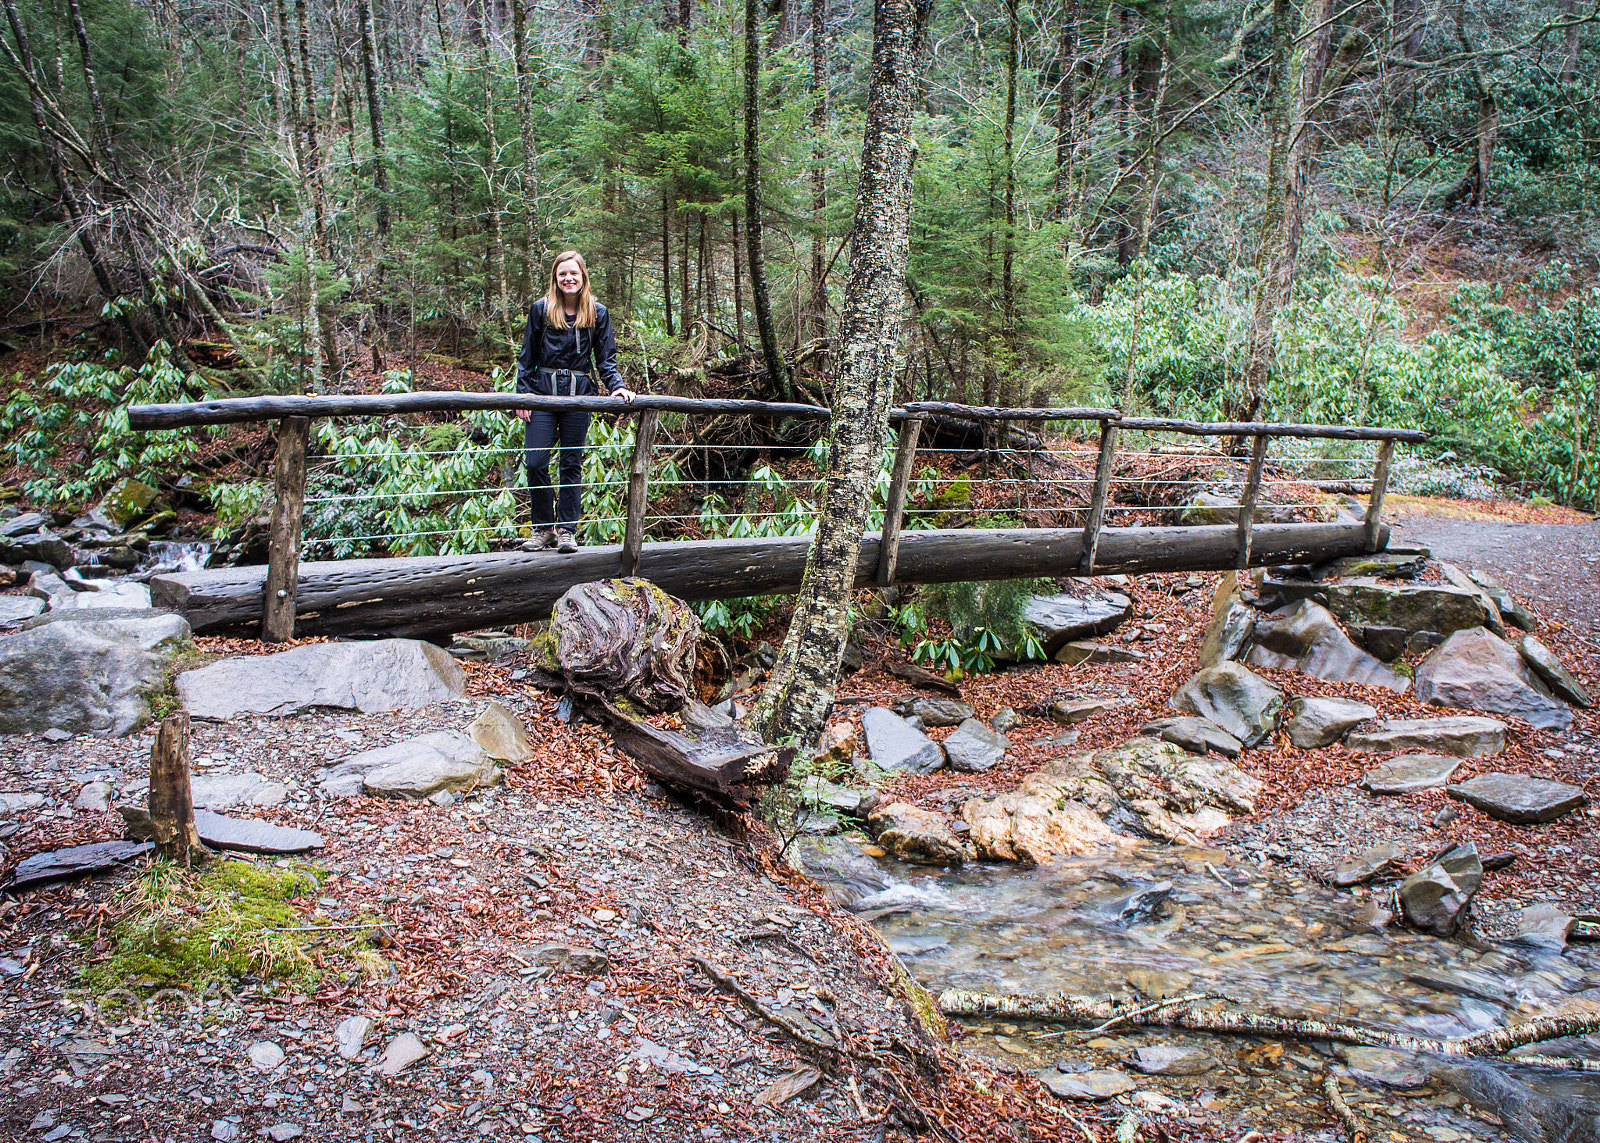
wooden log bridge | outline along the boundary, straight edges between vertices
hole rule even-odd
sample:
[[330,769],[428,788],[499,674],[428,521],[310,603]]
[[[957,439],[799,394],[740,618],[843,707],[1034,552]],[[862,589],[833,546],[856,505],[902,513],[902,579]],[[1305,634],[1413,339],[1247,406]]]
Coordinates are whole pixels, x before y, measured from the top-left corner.
[[[645,543],[650,447],[662,413],[827,420],[830,410],[810,405],[646,395],[627,405],[611,397],[551,397],[514,393],[425,392],[408,394],[257,397],[129,408],[129,425],[141,431],[278,419],[276,491],[269,566],[161,575],[150,582],[156,604],[186,615],[196,634],[259,634],[267,641],[322,635],[444,637],[460,631],[537,620],[575,583],[640,574],[680,598],[697,601],[797,592],[810,543],[810,536]],[[1206,571],[1294,562],[1318,562],[1378,550],[1388,541],[1379,519],[1395,443],[1422,441],[1425,433],[1373,426],[1201,422],[1124,416],[1113,408],[982,408],[943,402],[912,402],[891,410],[890,419],[902,425],[881,534],[865,534],[856,569],[857,586],[1144,572]],[[546,552],[299,563],[309,419],[538,408],[612,412],[639,418],[635,450],[629,469],[624,542],[566,555]],[[922,422],[944,419],[974,422],[1098,422],[1100,437],[1096,473],[1082,529],[901,531]],[[1249,470],[1235,523],[1214,526],[1105,528],[1118,434],[1128,431],[1253,439]],[[1282,437],[1380,442],[1365,520],[1345,523],[1254,524],[1254,512],[1269,440]]]
[[[556,599],[575,584],[622,575],[623,545],[587,547],[572,555],[544,552],[308,562],[299,565],[296,635],[442,637],[460,631],[529,621],[547,616]],[[895,583],[926,583],[1077,575],[1084,550],[1083,529],[914,530],[899,534]],[[809,536],[642,543],[636,572],[674,595],[692,602],[798,591],[810,542]],[[1097,537],[1096,574],[1220,570],[1236,566],[1237,527],[1230,525],[1105,529]],[[261,624],[268,568],[256,566],[155,576],[150,582],[156,605],[183,613],[197,634],[254,634]],[[1253,528],[1251,554],[1256,563],[1320,562],[1365,551],[1366,524],[1355,523],[1263,524]],[[869,587],[877,581],[882,541],[877,533],[866,533],[857,563],[856,586]]]

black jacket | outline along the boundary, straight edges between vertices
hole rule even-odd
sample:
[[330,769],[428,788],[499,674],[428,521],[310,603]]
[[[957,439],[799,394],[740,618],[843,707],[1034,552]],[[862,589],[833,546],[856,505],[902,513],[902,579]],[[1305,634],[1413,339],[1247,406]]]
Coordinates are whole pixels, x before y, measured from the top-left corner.
[[572,395],[595,395],[601,391],[595,383],[596,374],[603,381],[605,394],[625,385],[616,364],[616,348],[606,307],[597,302],[595,325],[590,328],[572,326],[562,329],[554,328],[545,318],[546,299],[540,297],[530,308],[518,361],[516,390],[520,392],[550,395],[553,391],[550,378],[537,376],[537,370],[568,370],[589,375],[587,385],[579,385],[580,392]]

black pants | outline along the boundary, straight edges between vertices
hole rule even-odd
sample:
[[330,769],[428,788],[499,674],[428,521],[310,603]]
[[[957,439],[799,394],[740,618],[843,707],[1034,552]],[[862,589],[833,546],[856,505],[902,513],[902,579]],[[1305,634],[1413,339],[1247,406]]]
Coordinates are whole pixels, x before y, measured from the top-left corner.
[[[531,522],[534,528],[556,526],[574,531],[581,516],[581,491],[583,452],[591,414],[584,410],[566,410],[555,412],[532,410],[525,429],[525,460],[531,505]],[[559,501],[553,505],[549,469],[550,452],[558,440],[560,448],[559,466]]]

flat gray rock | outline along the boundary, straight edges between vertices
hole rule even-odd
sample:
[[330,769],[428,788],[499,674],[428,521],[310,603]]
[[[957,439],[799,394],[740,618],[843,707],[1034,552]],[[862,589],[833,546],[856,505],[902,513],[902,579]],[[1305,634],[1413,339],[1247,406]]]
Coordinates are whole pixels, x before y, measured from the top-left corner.
[[1216,1068],[1218,1061],[1199,1048],[1182,1046],[1157,1045],[1138,1048],[1126,1061],[1142,1073],[1156,1075],[1199,1075]]
[[1450,937],[1459,929],[1463,917],[1482,881],[1483,869],[1474,844],[1469,842],[1449,851],[1434,862],[1406,878],[1397,893],[1403,916],[1411,926],[1441,937]]
[[1347,857],[1336,864],[1334,875],[1334,884],[1339,887],[1347,887],[1369,881],[1404,858],[1406,852],[1394,843],[1385,843],[1354,857]]
[[864,853],[857,842],[845,837],[810,837],[798,839],[784,852],[784,860],[793,868],[819,884],[830,900],[843,907],[849,907],[859,900],[890,887],[890,878],[875,861]]
[[153,608],[150,590],[146,585],[127,581],[118,581],[86,590],[71,592],[61,595],[52,595],[50,602],[50,610],[93,609],[146,610]]
[[1520,944],[1553,952],[1562,952],[1575,923],[1575,918],[1556,906],[1548,903],[1536,903],[1521,910],[1518,915],[1519,930],[1513,940]]
[[1372,793],[1380,795],[1392,795],[1445,786],[1454,772],[1463,762],[1463,758],[1444,755],[1423,753],[1399,756],[1385,762],[1364,774],[1361,780],[1362,785]]
[[975,718],[967,718],[942,743],[951,769],[967,773],[988,771],[1002,760],[1011,743],[1005,735],[997,732]]
[[971,704],[952,700],[926,698],[917,695],[896,700],[890,709],[903,718],[918,718],[925,727],[938,727],[957,726],[974,716],[975,711]]
[[1060,1098],[1081,1101],[1105,1101],[1132,1090],[1137,1086],[1131,1078],[1122,1072],[1105,1070],[1066,1074],[1050,1071],[1042,1072],[1039,1077],[1042,1083]]
[[1383,720],[1368,730],[1351,732],[1346,738],[1345,745],[1355,752],[1378,753],[1406,750],[1442,753],[1465,758],[1487,757],[1499,753],[1505,746],[1505,724],[1490,718],[1471,716],[1456,716],[1433,719]]
[[1565,701],[1587,709],[1594,705],[1593,698],[1578,680],[1546,645],[1532,635],[1525,635],[1517,643],[1519,653],[1534,673],[1546,684],[1553,693]]
[[1344,699],[1315,697],[1298,697],[1288,702],[1281,725],[1294,745],[1303,749],[1313,749],[1332,745],[1358,724],[1377,717],[1376,709],[1367,704]]
[[1208,719],[1248,747],[1260,744],[1274,728],[1276,714],[1284,699],[1283,693],[1266,681],[1235,662],[1224,661],[1201,671],[1179,689],[1168,702],[1172,708]]
[[333,707],[370,713],[425,706],[464,695],[465,675],[446,651],[418,640],[389,639],[370,642],[311,644],[275,654],[228,659],[179,675],[177,689],[185,708],[194,718],[224,720],[245,714],[290,715],[316,707]]
[[1436,584],[1402,584],[1374,579],[1358,578],[1319,586],[1325,589],[1326,606],[1343,623],[1353,626],[1384,626],[1401,628],[1409,634],[1425,631],[1446,635],[1455,631],[1484,626],[1490,619],[1487,599],[1475,585],[1466,588]]
[[73,803],[74,808],[95,812],[103,812],[111,809],[113,788],[108,781],[92,781],[84,784],[80,789]]
[[189,625],[180,616],[150,611],[100,615],[86,611],[65,622],[44,614],[29,621],[23,632],[0,636],[0,734],[36,733],[51,729],[102,736],[125,736],[150,720],[148,695],[162,688],[166,658],[190,637]]
[[1158,719],[1145,724],[1141,729],[1140,734],[1153,735],[1197,754],[1216,753],[1229,758],[1237,758],[1244,748],[1238,739],[1207,719],[1192,716]]
[[1142,661],[1148,657],[1145,653],[1121,644],[1105,644],[1081,640],[1073,640],[1064,644],[1054,655],[1055,661],[1072,665],[1118,664]]
[[523,724],[510,710],[498,701],[491,701],[482,713],[469,725],[467,733],[490,757],[514,763],[529,760],[533,754],[533,747]]
[[397,744],[360,753],[342,760],[324,775],[322,791],[331,796],[350,796],[360,793],[383,797],[421,799],[440,792],[460,791],[495,784],[501,780],[500,770],[473,739],[460,732],[436,731]]
[[280,804],[287,797],[288,789],[284,784],[267,779],[253,771],[237,774],[191,774],[191,796],[194,807],[212,810],[223,810],[242,805],[273,806]]
[[0,537],[11,538],[37,532],[49,525],[50,521],[41,513],[36,511],[23,513],[0,523]]
[[42,613],[45,609],[46,602],[30,595],[0,595],[0,624],[10,624],[19,623]]
[[1128,704],[1131,700],[1122,696],[1090,696],[1086,697],[1069,697],[1053,702],[1048,708],[1051,719],[1067,725],[1073,725],[1105,712]]
[[429,1055],[429,1050],[414,1034],[407,1032],[393,1038],[386,1047],[384,1055],[379,1065],[379,1069],[384,1076],[393,1077],[408,1067]]
[[1456,631],[1416,669],[1416,692],[1418,699],[1431,705],[1519,717],[1541,729],[1564,729],[1573,721],[1570,708],[1534,682],[1524,658],[1517,650],[1486,629]]
[[1066,642],[1104,634],[1112,630],[1131,614],[1132,604],[1128,597],[1119,593],[1090,591],[1081,596],[1062,594],[1032,597],[1024,609],[1024,617],[1027,623],[1037,630],[1048,654],[1053,655]]
[[940,746],[888,709],[873,706],[863,713],[862,723],[872,761],[883,769],[900,770],[921,774],[934,772],[945,764],[945,754]]
[[1493,817],[1515,824],[1535,824],[1554,820],[1587,804],[1588,798],[1582,789],[1565,783],[1536,778],[1525,775],[1495,772],[1479,775],[1459,784],[1446,787],[1449,796],[1467,802]]
[[154,850],[152,843],[117,840],[73,847],[32,855],[19,862],[8,881],[0,888],[9,893],[16,893],[42,885],[78,878],[112,870],[130,860]]
[[818,773],[806,776],[801,785],[800,795],[801,803],[811,808],[833,811],[850,816],[858,816],[865,796],[861,791],[833,783]]
[[1331,612],[1308,598],[1282,609],[1254,623],[1253,644],[1246,661],[1252,665],[1293,670],[1329,681],[1379,686],[1402,694],[1411,687],[1410,680],[1398,674],[1377,658],[1356,646],[1345,633]]
[[325,843],[321,835],[312,831],[280,826],[261,821],[231,818],[198,807],[194,812],[196,828],[201,841],[210,848],[262,854],[285,854],[298,853],[322,847]]
[[347,1018],[337,1026],[334,1033],[338,1052],[343,1059],[352,1060],[359,1056],[374,1026],[371,1018],[361,1015],[356,1015]]

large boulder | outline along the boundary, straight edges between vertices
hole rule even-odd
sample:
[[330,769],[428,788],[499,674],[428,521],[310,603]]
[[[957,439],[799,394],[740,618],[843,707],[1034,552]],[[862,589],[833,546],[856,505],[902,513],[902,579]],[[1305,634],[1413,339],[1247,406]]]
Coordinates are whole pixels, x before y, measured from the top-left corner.
[[20,632],[0,637],[0,734],[35,733],[51,729],[102,736],[119,736],[131,733],[150,721],[149,696],[163,686],[168,657],[190,639],[190,626],[181,617],[163,612],[87,612],[37,616]]
[[1569,703],[1585,708],[1593,707],[1593,698],[1579,681],[1543,642],[1531,635],[1524,635],[1518,643],[1518,650],[1524,661],[1555,695]]
[[1521,654],[1489,631],[1479,628],[1455,632],[1425,659],[1416,672],[1417,698],[1431,705],[1521,717],[1535,727],[1561,729],[1571,724],[1571,710],[1534,681]]
[[1405,693],[1411,681],[1397,674],[1378,659],[1357,647],[1344,632],[1331,612],[1311,600],[1302,600],[1256,622],[1254,626],[1254,644],[1247,659],[1247,663],[1271,668],[1294,669],[1311,676],[1334,682],[1381,686],[1398,693]]
[[331,707],[371,713],[424,706],[463,696],[466,678],[449,653],[431,644],[414,640],[390,639],[370,642],[312,644],[273,654],[226,659],[179,675],[176,688],[186,710],[195,718],[220,721],[246,714],[278,716],[296,714],[314,707]]
[[924,864],[961,865],[969,856],[967,850],[951,830],[946,816],[901,802],[895,802],[872,811],[868,819],[869,828],[881,846],[895,856],[907,861]]
[[1037,630],[1048,654],[1053,656],[1060,647],[1070,641],[1107,633],[1127,618],[1132,612],[1132,600],[1120,593],[1091,591],[1083,595],[1061,594],[1034,597],[1025,605],[1024,616],[1027,623]]
[[1400,584],[1364,578],[1356,578],[1326,585],[1327,608],[1348,627],[1378,626],[1400,628],[1408,633],[1435,632],[1441,635],[1485,625],[1491,619],[1480,590],[1433,584]]
[[380,797],[420,799],[442,792],[464,791],[498,783],[502,773],[482,748],[468,734],[439,730],[387,747],[376,748],[343,759],[323,775],[322,791],[329,796],[351,796],[362,793]]
[[1103,847],[1133,844],[1103,820],[1100,812],[1110,813],[1117,804],[1116,794],[1104,778],[1083,769],[1083,757],[1055,760],[1040,771],[1025,777],[1017,791],[986,799],[969,799],[961,808],[961,815],[969,827],[968,840],[982,859],[1040,864],[1055,856],[1081,854]]
[[677,711],[693,697],[692,680],[701,625],[689,606],[644,579],[624,578],[574,585],[554,605],[542,661],[535,661],[540,671],[558,676],[570,690],[621,702],[647,712]]
[[944,750],[937,743],[886,708],[872,707],[863,713],[862,723],[872,761],[884,770],[902,770],[918,774],[930,773],[941,768],[945,762]]
[[1518,774],[1492,772],[1473,777],[1465,782],[1446,787],[1450,796],[1467,802],[1491,816],[1515,824],[1535,824],[1554,820],[1587,804],[1588,798],[1583,789],[1565,783]]
[[1377,717],[1376,709],[1364,703],[1344,699],[1317,697],[1295,697],[1286,707],[1281,725],[1294,745],[1303,749],[1312,749],[1332,745],[1359,723]]
[[1273,729],[1276,714],[1284,699],[1283,693],[1263,679],[1234,662],[1222,662],[1201,671],[1179,689],[1168,702],[1172,708],[1208,719],[1248,747],[1262,742]]
[[1472,716],[1457,716],[1432,719],[1384,720],[1369,729],[1350,733],[1344,744],[1355,752],[1380,753],[1408,750],[1445,754],[1466,758],[1486,757],[1499,753],[1505,746],[1505,724],[1491,718]]

